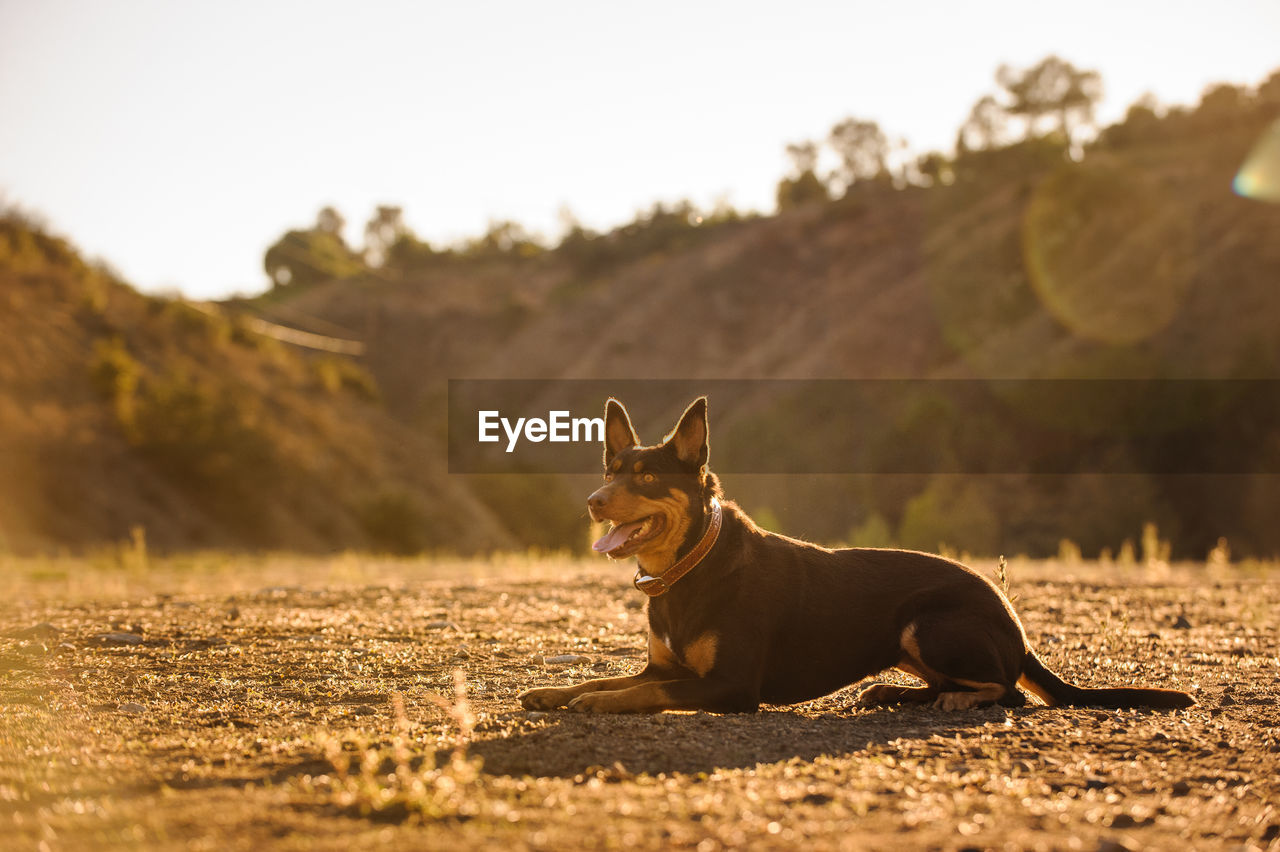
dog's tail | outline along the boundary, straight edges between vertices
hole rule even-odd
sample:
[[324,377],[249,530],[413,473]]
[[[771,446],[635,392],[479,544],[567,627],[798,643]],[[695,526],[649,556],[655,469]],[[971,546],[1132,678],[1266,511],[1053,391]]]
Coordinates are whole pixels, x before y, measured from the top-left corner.
[[1028,650],[1024,657],[1023,672],[1018,682],[1020,686],[1034,694],[1048,705],[1093,706],[1114,709],[1142,708],[1175,709],[1189,707],[1196,703],[1189,693],[1170,689],[1131,687],[1105,688],[1083,688],[1065,681],[1043,664],[1032,650]]

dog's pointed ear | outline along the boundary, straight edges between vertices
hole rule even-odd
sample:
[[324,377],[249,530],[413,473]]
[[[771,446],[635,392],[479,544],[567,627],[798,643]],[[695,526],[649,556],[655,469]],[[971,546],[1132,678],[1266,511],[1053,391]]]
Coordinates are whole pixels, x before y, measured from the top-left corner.
[[707,418],[707,398],[703,396],[698,398],[688,406],[675,428],[667,437],[664,443],[674,448],[679,459],[685,463],[698,468],[700,473],[705,470],[709,457],[709,434]]
[[639,445],[639,440],[633,428],[625,407],[617,399],[610,397],[606,403],[604,437],[604,464],[607,466],[614,456],[620,452],[631,447]]

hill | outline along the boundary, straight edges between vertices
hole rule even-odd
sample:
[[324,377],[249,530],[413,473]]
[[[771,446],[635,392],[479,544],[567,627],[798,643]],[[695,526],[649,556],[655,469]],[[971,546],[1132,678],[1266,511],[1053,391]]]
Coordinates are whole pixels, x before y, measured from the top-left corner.
[[[694,216],[660,208],[609,234],[570,240],[550,252],[495,251],[478,257],[430,256],[427,262],[297,289],[280,288],[258,309],[282,322],[335,324],[369,344],[367,363],[406,421],[430,429],[448,378],[1079,378],[1280,377],[1280,288],[1280,208],[1232,193],[1232,178],[1278,111],[1276,103],[1228,89],[1211,93],[1197,110],[1173,110],[1163,117],[1135,108],[1126,122],[1107,129],[1074,161],[1059,138],[1035,138],[1001,148],[970,152],[948,163],[948,181],[897,188],[881,180],[857,183],[840,199],[803,205],[776,216],[693,224]],[[1224,534],[1244,552],[1275,552],[1280,543],[1263,518],[1277,493],[1274,477],[1191,478],[1093,475],[1070,477],[731,477],[731,492],[790,532],[824,539],[937,546],[1055,552],[1059,538],[1074,538],[1090,552],[1118,548],[1150,520],[1172,539],[1177,553],[1201,557]],[[759,435],[762,405],[713,413],[715,434]],[[556,511],[569,511],[573,486],[553,483]],[[804,441],[805,424],[787,424]]]
[[[793,205],[769,218],[662,205],[607,235],[575,230],[555,249],[540,248],[506,225],[465,249],[437,251],[401,232],[375,267],[333,240],[316,249],[317,233],[290,232],[269,265],[311,250],[321,259],[260,298],[202,307],[141,296],[12,215],[0,231],[1,429],[6,436],[0,526],[11,549],[43,549],[119,539],[138,524],[161,546],[419,549],[580,545],[584,477],[447,475],[443,411],[448,378],[941,379],[1280,378],[1280,206],[1234,195],[1231,179],[1279,110],[1273,85],[1256,93],[1216,90],[1196,110],[1135,110],[1073,156],[1061,136],[1040,136],[945,157],[928,181],[858,180],[837,198]],[[824,540],[1044,554],[1069,537],[1090,553],[1118,549],[1150,520],[1181,555],[1200,557],[1224,534],[1239,553],[1280,553],[1280,536],[1268,519],[1280,493],[1277,476],[1171,477],[1098,473],[1071,476],[985,475],[732,476],[731,494],[782,530]],[[773,454],[823,437],[781,416],[777,398],[714,414],[713,435],[740,445],[768,433],[798,436],[768,445]],[[256,319],[363,342],[363,356],[351,358],[293,350],[253,331]],[[939,429],[952,441],[988,424],[920,415],[902,428]]]
[[424,436],[392,419],[380,404],[376,385],[357,365],[331,357],[307,357],[255,332],[241,319],[176,301],[141,296],[103,269],[86,264],[65,241],[49,236],[15,213],[0,220],[0,547],[24,552],[91,547],[130,538],[135,527],[161,549],[216,547],[328,550],[345,547],[416,550],[451,528],[466,527],[472,547],[514,544],[489,512],[440,473],[439,453]]

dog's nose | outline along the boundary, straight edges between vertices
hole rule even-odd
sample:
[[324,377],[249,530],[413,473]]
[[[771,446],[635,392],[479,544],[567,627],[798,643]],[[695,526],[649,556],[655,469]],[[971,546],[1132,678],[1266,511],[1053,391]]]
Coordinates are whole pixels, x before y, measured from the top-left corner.
[[591,494],[588,498],[588,505],[590,510],[601,510],[607,504],[608,500],[607,495],[603,493],[605,489],[601,488]]

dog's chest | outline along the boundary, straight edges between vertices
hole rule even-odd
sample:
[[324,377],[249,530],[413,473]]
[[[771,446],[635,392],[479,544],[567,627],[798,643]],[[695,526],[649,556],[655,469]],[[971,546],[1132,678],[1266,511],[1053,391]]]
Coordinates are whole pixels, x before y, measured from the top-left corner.
[[704,676],[715,666],[719,650],[719,636],[715,631],[704,629],[675,629],[663,619],[650,617],[650,656],[658,662],[671,662]]

